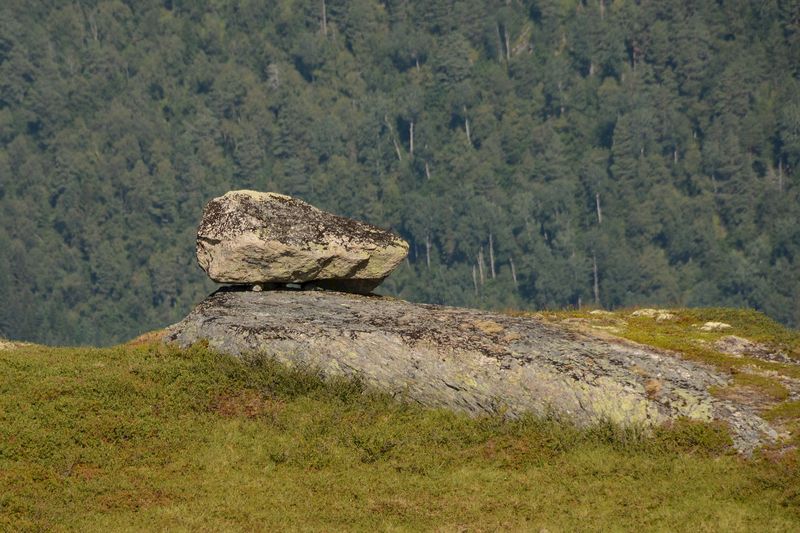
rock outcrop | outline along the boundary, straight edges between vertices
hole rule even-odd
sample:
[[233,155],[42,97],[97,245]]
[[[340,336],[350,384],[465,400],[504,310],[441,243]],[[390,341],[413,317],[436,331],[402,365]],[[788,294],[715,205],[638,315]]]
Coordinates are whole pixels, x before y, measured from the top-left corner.
[[528,412],[540,415],[557,414],[585,424],[605,419],[625,424],[657,424],[682,417],[699,420],[722,420],[730,425],[737,448],[746,451],[777,436],[775,431],[757,414],[727,400],[713,397],[708,389],[728,384],[731,377],[713,368],[679,358],[674,354],[622,341],[598,337],[532,318],[441,306],[413,304],[395,299],[320,291],[277,290],[254,292],[229,287],[219,290],[197,306],[190,315],[170,329],[166,340],[185,346],[205,339],[213,349],[232,355],[257,353],[291,365],[309,365],[328,375],[357,376],[373,386],[412,401],[474,413],[503,412],[512,417]]
[[235,284],[311,284],[319,287],[368,293],[393,271],[407,255],[409,245],[396,235],[368,224],[328,213],[300,200],[280,194],[241,190],[230,192],[209,202],[204,211],[197,235],[197,259],[200,266],[215,282]]

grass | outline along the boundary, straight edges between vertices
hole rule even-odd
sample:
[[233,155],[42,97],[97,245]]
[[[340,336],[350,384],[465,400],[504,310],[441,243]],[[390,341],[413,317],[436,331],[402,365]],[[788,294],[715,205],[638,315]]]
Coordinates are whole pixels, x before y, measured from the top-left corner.
[[146,342],[107,349],[63,349],[28,346],[0,353],[0,530],[115,531],[163,530],[444,531],[534,530],[663,530],[800,531],[800,469],[796,452],[746,460],[731,453],[728,434],[719,426],[682,422],[649,434],[604,424],[582,430],[554,420],[474,418],[395,402],[352,381],[323,382],[310,370],[288,370],[264,359],[245,362],[214,354],[201,346],[180,350]]
[[772,408],[764,414],[764,418],[770,420],[800,420],[800,401],[796,400],[784,402]]
[[731,393],[735,394],[742,389],[749,389],[760,395],[768,401],[773,401],[780,402],[789,399],[789,392],[787,388],[775,379],[755,374],[750,374],[738,373],[733,375],[733,381],[732,386],[721,388],[712,388],[712,394],[716,392],[720,396],[724,396]]

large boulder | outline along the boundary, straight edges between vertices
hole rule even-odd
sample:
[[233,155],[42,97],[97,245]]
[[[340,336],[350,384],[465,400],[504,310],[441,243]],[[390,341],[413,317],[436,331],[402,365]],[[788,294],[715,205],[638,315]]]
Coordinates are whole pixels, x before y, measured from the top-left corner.
[[655,425],[682,418],[726,422],[730,427],[737,447],[744,452],[776,438],[776,431],[750,406],[715,396],[710,392],[731,382],[730,373],[680,358],[677,354],[578,331],[531,317],[518,317],[478,310],[415,304],[392,298],[337,293],[329,291],[299,291],[281,290],[254,292],[226,286],[198,305],[184,320],[169,329],[166,339],[184,346],[205,340],[211,348],[231,355],[260,354],[290,365],[315,368],[327,376],[356,376],[369,385],[410,401],[477,414],[502,412],[509,416],[557,414],[583,424],[609,420],[623,424]]
[[326,212],[298,199],[276,193],[239,190],[214,199],[206,205],[198,231],[196,252],[199,264],[212,280],[221,283],[246,284],[295,283],[359,292],[369,292],[394,270],[407,255],[409,245],[396,235],[368,224]]

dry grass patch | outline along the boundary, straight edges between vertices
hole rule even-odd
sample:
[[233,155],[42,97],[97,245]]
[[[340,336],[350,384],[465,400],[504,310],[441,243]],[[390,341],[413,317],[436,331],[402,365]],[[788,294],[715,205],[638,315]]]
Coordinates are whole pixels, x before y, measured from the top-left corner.
[[280,414],[284,407],[284,403],[278,400],[272,399],[257,391],[253,390],[243,390],[241,391],[226,391],[215,398],[211,403],[210,407],[211,411],[223,417],[244,417],[250,419],[254,419],[264,417],[275,419]]
[[167,331],[166,329],[160,329],[143,333],[143,334],[125,343],[126,346],[135,347],[154,344],[161,342]]

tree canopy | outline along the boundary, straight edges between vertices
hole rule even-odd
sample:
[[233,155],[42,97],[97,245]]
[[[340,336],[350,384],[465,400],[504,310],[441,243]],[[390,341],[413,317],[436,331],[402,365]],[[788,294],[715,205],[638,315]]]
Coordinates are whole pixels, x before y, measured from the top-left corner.
[[410,241],[410,259],[384,284],[384,291],[412,300],[493,308],[654,305],[751,306],[795,327],[800,322],[800,4],[791,0],[693,2],[609,0],[233,0],[4,1],[0,7],[0,318],[0,335],[51,343],[110,343],[177,320],[214,287],[194,262],[194,234],[204,203],[230,189],[251,188],[295,195],[325,209],[391,228]]

